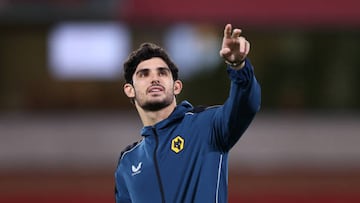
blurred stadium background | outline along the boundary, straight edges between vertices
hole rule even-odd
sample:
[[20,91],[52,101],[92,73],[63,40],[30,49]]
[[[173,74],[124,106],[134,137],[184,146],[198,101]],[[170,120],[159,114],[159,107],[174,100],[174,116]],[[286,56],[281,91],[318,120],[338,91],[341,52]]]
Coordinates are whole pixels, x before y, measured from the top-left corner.
[[141,123],[135,111],[122,91],[122,62],[130,51],[146,41],[157,42],[167,49],[181,69],[180,77],[184,80],[185,88],[179,100],[187,99],[194,104],[221,104],[227,96],[228,84],[223,63],[218,56],[224,24],[229,23],[242,28],[252,47],[250,58],[255,67],[256,75],[262,86],[262,109],[242,139],[235,147],[230,156],[229,191],[229,202],[256,203],[288,202],[303,203],[327,203],[360,202],[360,79],[360,2],[355,0],[317,0],[289,1],[281,0],[267,1],[263,0],[241,1],[227,0],[214,2],[202,0],[165,1],[123,0],[0,0],[0,202],[5,203],[114,202],[113,194],[114,186],[113,175],[120,151],[127,145],[140,138],[139,134]]

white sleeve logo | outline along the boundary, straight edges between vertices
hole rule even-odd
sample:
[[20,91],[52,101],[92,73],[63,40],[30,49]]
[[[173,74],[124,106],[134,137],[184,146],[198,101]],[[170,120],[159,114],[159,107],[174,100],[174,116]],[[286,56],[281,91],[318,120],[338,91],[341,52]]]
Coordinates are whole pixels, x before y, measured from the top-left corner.
[[132,174],[133,176],[137,174],[141,173],[142,162],[138,162],[140,163],[136,166],[132,165],[132,169],[131,167],[132,171]]

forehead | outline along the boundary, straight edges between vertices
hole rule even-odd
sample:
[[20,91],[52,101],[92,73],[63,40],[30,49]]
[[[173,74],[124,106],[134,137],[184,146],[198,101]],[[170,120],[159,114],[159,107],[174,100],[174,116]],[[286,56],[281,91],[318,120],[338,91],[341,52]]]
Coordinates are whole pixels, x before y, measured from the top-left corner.
[[162,67],[168,67],[168,66],[162,58],[158,57],[156,57],[146,60],[143,61],[138,64],[137,69],[138,70],[147,68],[145,69],[148,69]]

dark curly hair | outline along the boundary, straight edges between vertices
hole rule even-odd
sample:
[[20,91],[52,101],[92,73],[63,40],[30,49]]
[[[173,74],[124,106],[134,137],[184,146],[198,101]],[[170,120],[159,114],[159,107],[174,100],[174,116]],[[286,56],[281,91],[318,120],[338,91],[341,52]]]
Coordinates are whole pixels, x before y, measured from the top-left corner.
[[138,65],[140,63],[145,60],[152,59],[150,58],[157,57],[163,59],[168,66],[172,74],[174,81],[178,79],[178,69],[177,67],[169,57],[165,50],[156,44],[147,42],[148,43],[145,43],[141,44],[139,48],[131,53],[126,61],[125,61],[123,66],[124,70],[124,74],[125,82],[128,83],[132,84],[132,77],[135,72]]

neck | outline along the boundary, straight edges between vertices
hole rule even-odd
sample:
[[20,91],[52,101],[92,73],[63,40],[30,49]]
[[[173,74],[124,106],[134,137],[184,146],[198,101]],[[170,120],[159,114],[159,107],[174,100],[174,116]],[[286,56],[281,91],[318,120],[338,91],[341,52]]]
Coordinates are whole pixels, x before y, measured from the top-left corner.
[[157,123],[169,117],[172,112],[173,112],[176,106],[176,101],[174,100],[175,101],[168,106],[164,108],[157,111],[148,111],[143,109],[137,105],[136,106],[138,112],[144,126],[153,126]]

